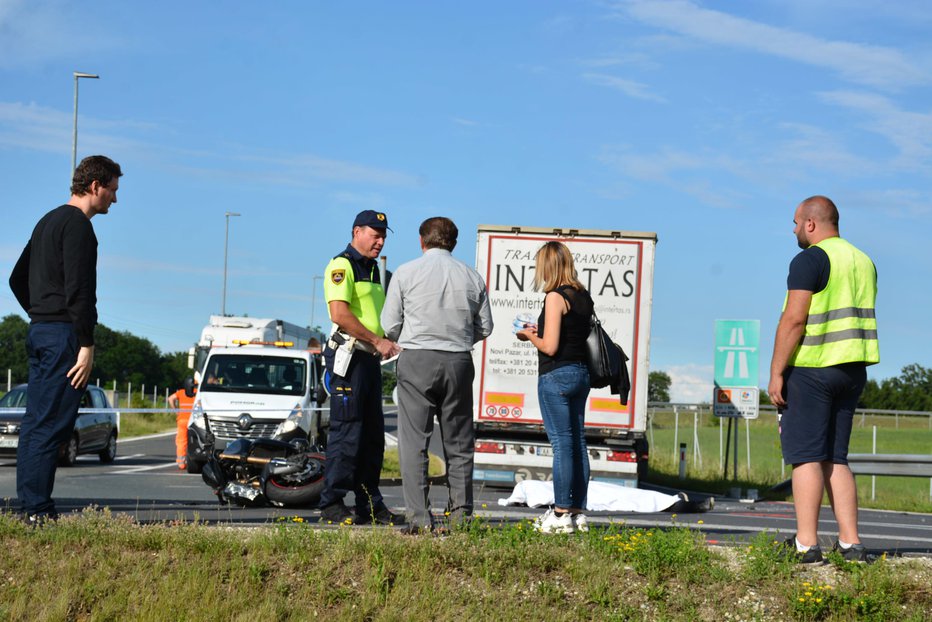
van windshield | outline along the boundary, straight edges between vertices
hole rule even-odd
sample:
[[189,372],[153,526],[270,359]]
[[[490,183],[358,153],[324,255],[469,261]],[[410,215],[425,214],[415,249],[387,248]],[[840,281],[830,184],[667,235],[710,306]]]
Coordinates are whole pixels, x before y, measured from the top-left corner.
[[255,355],[229,355],[217,354],[208,360],[199,390],[203,392],[224,392],[255,393],[299,396],[304,394],[307,380],[307,362],[301,358]]

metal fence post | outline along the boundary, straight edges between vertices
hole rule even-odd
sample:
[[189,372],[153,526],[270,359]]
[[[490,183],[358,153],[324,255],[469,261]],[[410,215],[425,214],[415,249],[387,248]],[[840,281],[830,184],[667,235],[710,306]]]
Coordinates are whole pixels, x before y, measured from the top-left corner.
[[[877,426],[873,425],[873,430],[872,453],[875,454],[877,453]],[[876,475],[871,475],[871,498],[872,502],[875,499]]]
[[720,458],[719,470],[724,469],[723,438],[724,418],[719,417],[719,460]]
[[675,428],[674,435],[674,460],[676,460],[676,455],[678,444],[679,444],[678,439],[678,423],[679,419],[678,414],[678,407],[674,405]]
[[686,443],[679,443],[679,479],[684,481],[686,474]]
[[[654,441],[653,424],[653,419],[657,409],[648,409],[648,417],[647,417],[650,447],[655,448],[656,446]],[[650,450],[653,451],[653,449]]]

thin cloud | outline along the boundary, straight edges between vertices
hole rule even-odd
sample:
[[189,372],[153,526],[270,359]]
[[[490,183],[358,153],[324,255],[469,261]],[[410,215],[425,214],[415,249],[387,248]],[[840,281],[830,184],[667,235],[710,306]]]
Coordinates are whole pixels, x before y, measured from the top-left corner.
[[867,129],[885,137],[899,150],[898,166],[904,168],[928,168],[932,159],[932,112],[914,112],[902,110],[890,99],[876,94],[848,91],[831,91],[820,93],[820,98],[825,102],[862,113],[870,119],[866,125]]
[[[136,257],[105,255],[100,260],[100,266],[105,270],[111,272],[128,272],[134,274],[156,274],[173,273],[208,276],[221,276],[223,272],[222,268],[209,268],[187,263],[181,264],[143,259]],[[251,269],[228,269],[228,276],[244,276],[300,278],[307,277],[304,273],[297,272],[291,273],[282,271],[278,269],[268,269],[258,267]]]
[[586,81],[595,85],[608,87],[619,91],[633,98],[640,99],[662,103],[666,103],[666,100],[660,96],[650,92],[649,87],[645,84],[605,74],[597,73],[583,73],[582,78]]
[[78,3],[68,3],[58,0],[0,0],[0,68],[8,69],[39,65],[51,61],[66,58],[77,58],[92,52],[99,52],[115,49],[124,45],[119,33],[108,31],[106,36],[100,36],[91,28],[76,28],[77,24],[87,24],[86,8]]
[[779,126],[781,139],[763,159],[766,168],[773,170],[809,172],[818,171],[844,176],[869,174],[878,170],[878,164],[863,158],[851,152],[842,142],[838,136],[821,128],[801,123],[784,123]]
[[[309,153],[261,155],[262,148],[226,145],[212,153],[210,148],[189,149],[160,145],[151,138],[152,134],[164,135],[172,129],[150,123],[130,120],[104,121],[91,117],[81,117],[80,146],[90,146],[95,151],[128,154],[159,164],[162,168],[204,178],[276,183],[302,187],[325,183],[356,183],[389,186],[414,187],[423,183],[419,177],[400,171],[347,161],[332,159]],[[0,102],[0,147],[55,153],[66,152],[71,144],[72,113],[31,103],[13,102]],[[199,163],[219,161],[221,166],[203,166]]]
[[886,47],[823,39],[807,34],[768,25],[701,7],[686,0],[629,0],[614,6],[623,16],[647,24],[672,31],[682,36],[706,43],[753,51],[835,71],[848,81],[882,88],[895,89],[911,86],[929,84],[932,80],[929,72],[917,66],[901,51]]
[[713,174],[729,173],[740,178],[750,179],[757,175],[744,164],[730,157],[715,153],[693,153],[671,148],[664,148],[654,153],[637,152],[623,148],[606,148],[596,159],[626,177],[661,184],[693,197],[703,204],[720,209],[739,209],[747,205],[748,197],[732,188],[713,184],[706,178]]
[[457,117],[453,117],[452,120],[455,124],[468,127],[477,127],[481,125],[479,122],[463,118]]

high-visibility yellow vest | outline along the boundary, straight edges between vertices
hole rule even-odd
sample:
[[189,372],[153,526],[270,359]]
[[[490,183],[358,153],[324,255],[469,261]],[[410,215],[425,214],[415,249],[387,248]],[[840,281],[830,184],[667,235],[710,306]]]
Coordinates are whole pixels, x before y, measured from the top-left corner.
[[[380,281],[380,275],[377,262],[372,260],[363,262],[355,260],[349,251],[345,251],[331,260],[325,270],[324,277],[325,298],[328,303],[334,300],[340,300],[348,303],[352,314],[357,317],[363,326],[380,337],[385,336],[380,321],[380,316],[385,300],[385,293]],[[368,270],[363,266],[368,264]]]
[[880,359],[875,310],[877,279],[875,266],[867,255],[842,238],[833,237],[814,244],[826,252],[830,263],[830,275],[825,289],[813,294],[803,337],[789,361],[789,366],[806,367],[825,367],[853,362],[878,363]]

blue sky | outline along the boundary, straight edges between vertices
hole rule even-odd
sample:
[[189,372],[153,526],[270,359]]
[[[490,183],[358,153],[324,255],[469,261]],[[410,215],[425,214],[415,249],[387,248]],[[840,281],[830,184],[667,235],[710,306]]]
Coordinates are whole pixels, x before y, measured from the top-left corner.
[[[587,2],[572,1],[180,3],[0,0],[0,178],[7,193],[0,232],[0,263],[9,273],[39,216],[69,198],[74,71],[97,73],[101,80],[81,80],[78,156],[107,153],[125,168],[117,205],[93,222],[100,242],[98,297],[101,322],[149,338],[164,351],[188,349],[211,314],[221,311],[225,211],[242,213],[230,221],[227,312],[322,324],[327,313],[318,274],[349,239],[352,215],[364,208],[386,211],[393,229],[385,249],[390,267],[418,256],[417,225],[431,215],[450,215],[461,229],[458,258],[474,262],[476,225],[490,224],[654,231],[658,236],[650,367],[670,373],[676,400],[710,400],[714,319],[760,319],[762,386],[766,386],[772,339],[783,298],[788,262],[797,251],[791,222],[796,203],[814,193],[832,196],[841,210],[841,234],[872,255],[880,274],[879,316],[882,360],[869,377],[886,379],[911,362],[931,367],[932,197],[932,8],[924,1]],[[21,311],[6,288],[0,294],[0,314]]]

